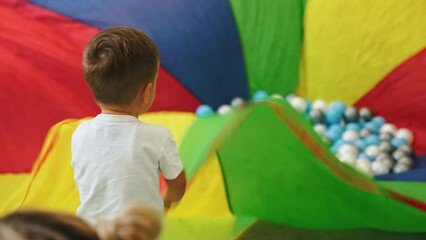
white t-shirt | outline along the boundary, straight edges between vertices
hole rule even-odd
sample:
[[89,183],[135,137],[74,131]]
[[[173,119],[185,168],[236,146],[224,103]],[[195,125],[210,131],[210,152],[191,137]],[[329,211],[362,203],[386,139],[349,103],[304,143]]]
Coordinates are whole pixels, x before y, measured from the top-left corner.
[[178,154],[175,141],[167,128],[143,123],[135,117],[130,115],[121,115],[99,114],[94,119],[81,123],[72,136],[72,160],[71,164],[74,169],[74,177],[80,196],[81,204],[77,210],[77,215],[93,223],[100,218],[113,219],[125,205],[136,202],[145,204],[155,209],[162,215],[163,211],[163,202],[159,192],[159,176],[160,170],[166,179],[175,179],[183,170]]

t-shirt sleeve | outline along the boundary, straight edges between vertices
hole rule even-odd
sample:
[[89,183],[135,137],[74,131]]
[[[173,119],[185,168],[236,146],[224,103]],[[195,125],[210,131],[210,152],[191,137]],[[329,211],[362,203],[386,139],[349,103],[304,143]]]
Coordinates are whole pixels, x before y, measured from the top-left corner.
[[165,178],[170,180],[174,179],[182,172],[183,168],[182,164],[180,160],[176,144],[171,133],[167,129],[165,143],[164,141],[163,148],[162,157],[161,157],[159,162],[160,170]]

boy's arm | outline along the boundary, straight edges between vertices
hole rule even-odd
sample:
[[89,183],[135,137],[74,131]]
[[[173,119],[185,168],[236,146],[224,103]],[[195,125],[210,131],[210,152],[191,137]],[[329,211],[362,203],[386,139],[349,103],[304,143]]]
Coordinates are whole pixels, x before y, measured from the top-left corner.
[[168,180],[167,178],[166,180],[168,187],[163,197],[164,203],[165,208],[170,208],[171,204],[174,202],[178,202],[183,196],[185,192],[186,186],[186,178],[185,173],[182,169],[182,172],[174,179]]

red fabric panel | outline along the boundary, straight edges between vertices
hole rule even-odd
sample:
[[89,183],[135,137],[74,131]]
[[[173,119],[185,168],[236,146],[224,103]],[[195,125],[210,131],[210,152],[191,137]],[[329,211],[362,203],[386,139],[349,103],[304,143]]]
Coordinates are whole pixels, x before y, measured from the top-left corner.
[[413,131],[414,135],[414,147],[417,154],[426,154],[426,48],[422,50],[403,63],[386,76],[379,84],[356,103],[357,108],[366,106],[372,109],[375,114],[382,115],[389,122],[393,123],[398,127],[404,127]]
[[[81,68],[81,55],[85,45],[99,30],[72,20],[50,11],[22,1],[1,1],[0,6],[0,73],[0,102],[3,107],[0,118],[0,173],[10,173],[29,172],[41,148],[45,135],[50,127],[61,120],[69,118],[80,118],[96,114],[100,111],[93,101],[91,94],[83,78]],[[160,69],[157,89],[157,98],[152,110],[193,111],[200,103],[165,70]]]
[[160,66],[159,72],[156,89],[156,97],[150,111],[174,111],[195,112],[196,108],[201,104],[200,100],[199,100],[166,70]]

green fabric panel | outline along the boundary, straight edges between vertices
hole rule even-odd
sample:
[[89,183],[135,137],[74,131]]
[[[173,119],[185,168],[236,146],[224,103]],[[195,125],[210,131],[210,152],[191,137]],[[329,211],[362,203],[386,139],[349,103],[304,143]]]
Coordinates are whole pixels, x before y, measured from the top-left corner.
[[304,0],[254,0],[250,1],[244,0],[230,0],[238,29],[244,55],[247,70],[246,68],[251,93],[259,89],[263,89],[271,93],[287,94],[295,91],[297,87],[299,78],[299,63],[301,52],[301,48],[303,29],[303,22]]
[[216,138],[219,133],[224,129],[224,127],[232,117],[233,114],[227,114],[229,115],[221,116],[217,115],[212,117],[199,119],[195,121],[186,134],[179,149],[180,156],[184,167],[187,178],[191,178],[201,164],[208,156],[211,151],[212,143]]
[[426,182],[413,182],[391,181],[378,181],[378,184],[387,188],[390,189],[394,190],[402,194],[404,194],[413,198],[426,202]]
[[[368,192],[353,186],[339,178],[320,160],[301,141],[302,136],[298,136],[285,124],[277,116],[270,106],[263,104],[256,104],[250,114],[230,136],[219,150],[219,157],[225,181],[228,199],[232,211],[238,216],[251,216],[268,221],[302,228],[317,229],[343,229],[372,228],[386,230],[414,232],[426,231],[426,213],[381,194]],[[345,169],[352,169],[345,166],[331,155],[326,155],[328,161]],[[353,171],[349,171],[345,174],[354,174],[353,179],[363,180],[375,186],[373,182]],[[281,110],[287,115],[296,116],[291,108],[284,104]],[[294,126],[305,122],[300,115],[299,119],[295,118]],[[302,134],[311,134],[306,131]]]
[[403,240],[422,240],[426,239],[426,233],[417,233],[403,232],[387,231],[372,229],[341,230],[316,230],[296,228],[289,226],[280,224],[276,224],[268,222],[258,221],[247,229],[235,239],[238,240],[274,240],[278,239],[293,240]]

